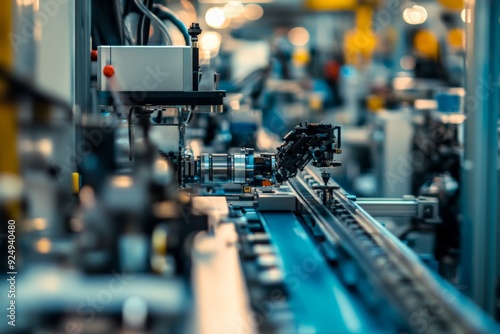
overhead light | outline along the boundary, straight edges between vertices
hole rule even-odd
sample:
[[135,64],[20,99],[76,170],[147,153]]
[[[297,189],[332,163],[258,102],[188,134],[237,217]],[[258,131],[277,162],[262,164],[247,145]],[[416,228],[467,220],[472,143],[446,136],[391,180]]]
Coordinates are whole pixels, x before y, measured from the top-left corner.
[[226,17],[225,13],[223,9],[219,7],[213,7],[208,9],[205,15],[205,18],[206,22],[210,27],[214,28],[219,29],[224,27],[226,23]]
[[416,25],[424,23],[427,19],[428,15],[426,10],[423,6],[414,5],[414,6],[407,8],[403,11],[403,18],[405,22],[412,25]]

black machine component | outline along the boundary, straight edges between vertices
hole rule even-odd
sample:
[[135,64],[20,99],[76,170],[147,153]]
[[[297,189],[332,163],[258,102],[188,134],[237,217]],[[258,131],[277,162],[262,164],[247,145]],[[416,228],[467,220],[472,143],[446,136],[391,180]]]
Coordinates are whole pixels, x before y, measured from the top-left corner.
[[442,224],[438,225],[436,231],[435,256],[441,264],[440,273],[453,279],[456,274],[456,269],[452,269],[458,260],[460,247],[459,243],[460,237],[459,221],[460,205],[460,189],[459,185],[461,161],[459,135],[459,127],[455,124],[444,123],[438,119],[433,118],[431,114],[426,113],[423,124],[417,127],[413,141],[412,150],[412,155],[425,157],[420,164],[415,164],[412,176],[412,193],[416,196],[425,196],[439,198],[439,214],[442,219]]
[[[340,162],[334,160],[334,154],[341,154],[341,130],[339,126],[332,126],[331,124],[313,123],[305,123],[305,126],[300,125],[286,135],[283,144],[277,148],[278,152],[276,156],[277,169],[276,174],[276,179],[278,183],[282,183],[296,176],[299,169],[301,172],[312,159],[314,167],[323,168],[341,166]],[[322,175],[326,185],[329,179],[329,173],[325,172]]]
[[133,106],[156,105],[169,105],[173,106],[184,105],[207,106],[219,106],[223,104],[223,99],[226,95],[226,91],[215,90],[217,91],[202,91],[180,92],[144,92],[138,97],[136,92],[122,92],[118,93],[106,92],[105,91],[99,92],[99,104],[104,105],[112,105],[115,101],[115,94],[118,94],[122,100],[127,102],[127,105]]
[[188,31],[189,35],[191,36],[193,56],[193,91],[198,91],[199,87],[199,80],[201,72],[199,64],[199,55],[198,40],[198,36],[202,33],[202,29],[200,27],[199,23],[192,23]]

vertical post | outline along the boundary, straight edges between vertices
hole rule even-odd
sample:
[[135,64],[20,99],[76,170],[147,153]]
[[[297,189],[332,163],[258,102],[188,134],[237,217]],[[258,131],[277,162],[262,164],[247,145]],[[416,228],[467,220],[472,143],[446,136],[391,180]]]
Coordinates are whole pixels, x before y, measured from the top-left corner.
[[192,46],[192,58],[193,66],[192,64],[193,70],[192,68],[193,74],[193,91],[198,91],[199,87],[199,75],[200,71],[199,60],[199,47],[198,40],[199,42],[198,36],[201,34],[202,30],[200,27],[199,23],[193,23],[188,30],[189,35],[191,36]]
[[499,81],[500,51],[499,47],[500,33],[500,0],[467,0],[466,37],[466,89],[465,110],[467,118],[465,125],[465,149],[462,173],[463,181],[462,198],[463,210],[461,254],[460,282],[470,297],[490,314],[494,314],[496,306],[499,262],[499,217],[498,160],[498,131],[497,124],[499,116]]
[[[84,114],[92,112],[91,107],[92,103],[91,98],[91,72],[91,0],[79,0],[74,3],[75,26],[74,37],[74,79],[74,103],[77,122],[79,122],[79,118]],[[83,141],[82,128],[74,124],[75,128],[74,136],[75,150],[77,145]],[[74,165],[74,172],[81,172],[81,165]]]
[[90,43],[91,19],[91,5],[89,0],[81,0],[75,2],[75,85],[75,103],[78,113],[87,113],[90,105],[90,85],[91,47]]

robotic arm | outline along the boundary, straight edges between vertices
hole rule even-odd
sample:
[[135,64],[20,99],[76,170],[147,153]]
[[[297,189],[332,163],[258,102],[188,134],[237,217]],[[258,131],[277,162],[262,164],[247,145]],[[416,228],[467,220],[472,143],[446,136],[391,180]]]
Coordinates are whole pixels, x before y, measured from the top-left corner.
[[[298,170],[302,171],[309,162],[313,161],[314,166],[320,168],[326,168],[340,166],[340,162],[334,160],[334,154],[341,154],[341,130],[339,126],[332,126],[331,124],[313,123],[305,123],[305,126],[298,126],[284,137],[284,141],[281,146],[277,148],[276,161],[277,166],[276,175],[276,181],[282,183],[296,176]],[[328,174],[328,177],[325,182],[327,184],[330,174],[324,172],[321,176]]]

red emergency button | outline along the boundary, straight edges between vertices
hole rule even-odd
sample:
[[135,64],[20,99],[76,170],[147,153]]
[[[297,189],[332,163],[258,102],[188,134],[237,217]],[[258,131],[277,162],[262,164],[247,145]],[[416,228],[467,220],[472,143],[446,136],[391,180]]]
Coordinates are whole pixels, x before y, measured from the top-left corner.
[[108,65],[103,68],[103,73],[106,77],[110,78],[111,77],[115,74],[115,70],[113,66],[112,65]]
[[96,50],[92,50],[91,53],[91,61],[95,62],[96,60],[97,62],[98,56],[98,51]]

